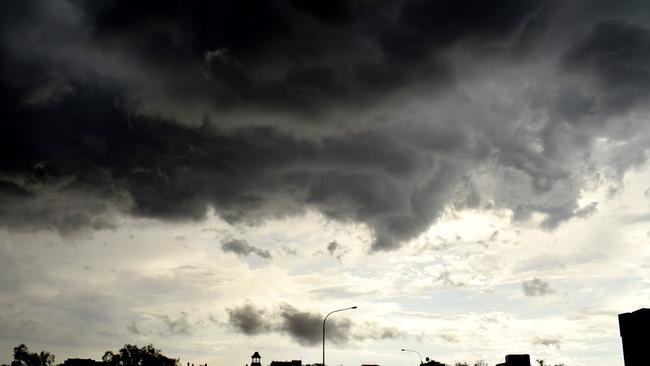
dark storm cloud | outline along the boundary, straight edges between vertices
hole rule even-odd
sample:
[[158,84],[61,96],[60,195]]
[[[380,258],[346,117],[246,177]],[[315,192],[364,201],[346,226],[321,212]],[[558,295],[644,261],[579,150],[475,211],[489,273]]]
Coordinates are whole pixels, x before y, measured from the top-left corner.
[[[79,1],[84,18],[90,29],[93,40],[110,49],[122,47],[149,61],[155,69],[165,75],[170,88],[181,88],[190,94],[174,93],[176,97],[184,99],[198,94],[229,108],[242,105],[315,111],[333,102],[340,104],[365,102],[414,82],[420,84],[441,83],[448,86],[452,78],[450,67],[438,57],[438,53],[457,42],[469,39],[489,46],[516,33],[529,15],[537,11],[540,5],[533,1],[501,1],[497,3],[473,0],[431,2],[419,0],[374,2],[361,0],[357,1],[310,2],[275,0],[262,2],[246,0],[185,3],[180,1],[144,1],[137,4],[115,1]],[[181,77],[169,75],[176,69],[182,72]]]
[[[616,112],[627,109],[639,102],[647,99],[650,94],[650,29],[646,27],[619,20],[608,20],[597,23],[585,38],[568,50],[563,59],[565,67],[574,72],[581,72],[595,75],[602,89],[603,94],[599,97],[600,107],[606,112]],[[570,110],[576,108],[587,110],[593,109],[593,99],[576,100],[575,102],[563,108]]]
[[[34,109],[24,107],[19,94],[5,89],[4,98],[15,106],[6,115],[8,132],[2,135],[3,164],[7,178],[4,185],[7,195],[2,212],[5,226],[66,230],[72,226],[90,225],[97,230],[109,226],[110,210],[126,209],[132,214],[169,220],[188,220],[204,218],[208,206],[214,206],[225,221],[254,223],[265,218],[300,213],[308,206],[317,208],[328,218],[344,221],[353,220],[367,223],[376,233],[375,249],[394,248],[400,240],[409,238],[425,229],[450,199],[460,168],[426,156],[437,149],[435,140],[425,142],[432,146],[396,145],[390,136],[404,133],[397,130],[369,131],[344,136],[315,139],[301,139],[267,127],[239,129],[236,133],[225,135],[207,126],[192,128],[160,120],[130,115],[121,108],[119,91],[79,83],[76,87],[79,93],[58,103]],[[411,180],[424,168],[431,176],[424,185],[412,186],[403,183]],[[48,174],[42,174],[34,167],[47,158]],[[45,200],[59,203],[53,206],[45,206]],[[41,205],[47,208],[42,212],[36,211]]]
[[250,245],[247,241],[243,240],[239,240],[233,239],[222,244],[222,248],[224,252],[231,252],[241,256],[248,256],[254,254],[262,258],[271,259],[272,256],[268,250],[264,250],[254,246]]
[[548,282],[535,277],[534,279],[522,282],[521,287],[523,292],[525,296],[530,297],[534,297],[539,296],[543,297],[555,293],[555,290],[551,289]]
[[[0,101],[3,123],[0,127],[0,225],[14,230],[56,230],[63,235],[115,228],[115,216],[127,214],[170,221],[201,220],[211,207],[226,222],[252,224],[318,209],[327,219],[365,224],[373,233],[372,250],[390,250],[424,232],[448,208],[486,207],[511,209],[516,221],[543,214],[542,227],[553,228],[574,217],[586,217],[596,206],[579,207],[580,191],[598,165],[590,160],[592,141],[610,133],[629,138],[608,125],[602,117],[640,105],[647,97],[648,30],[642,25],[621,20],[599,21],[607,5],[594,8],[581,1],[572,7],[589,9],[575,26],[582,38],[556,37],[551,30],[569,28],[558,19],[557,2],[445,0],[299,2],[282,0],[189,2],[173,1],[28,1],[2,4]],[[480,92],[473,79],[521,69],[534,81],[526,92],[511,91],[510,83],[519,76],[503,76],[503,90]],[[604,169],[630,166],[645,161],[643,138],[621,150]],[[595,92],[580,85],[592,77],[602,86]],[[562,48],[563,54],[544,55],[550,44]],[[616,11],[621,18],[633,13],[633,4]],[[543,65],[562,65],[542,72],[533,66],[540,60]],[[574,83],[552,79],[565,73],[576,78]],[[604,127],[597,133],[588,122]]]

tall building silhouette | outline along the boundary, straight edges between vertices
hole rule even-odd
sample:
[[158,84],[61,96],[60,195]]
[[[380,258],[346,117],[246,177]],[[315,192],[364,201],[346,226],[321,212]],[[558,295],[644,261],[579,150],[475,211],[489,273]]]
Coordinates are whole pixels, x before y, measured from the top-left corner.
[[647,366],[650,358],[650,350],[649,346],[650,334],[650,309],[643,308],[630,313],[623,313],[618,315],[620,332],[622,340],[625,366]]

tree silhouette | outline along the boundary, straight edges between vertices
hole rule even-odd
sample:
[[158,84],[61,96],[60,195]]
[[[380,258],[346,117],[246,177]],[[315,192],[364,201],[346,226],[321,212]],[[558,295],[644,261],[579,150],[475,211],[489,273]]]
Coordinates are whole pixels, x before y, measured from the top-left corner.
[[29,352],[28,348],[25,344],[21,344],[14,348],[14,359],[11,364],[11,366],[52,366],[54,363],[55,356],[51,353],[44,351],[39,352],[41,353]]
[[[545,362],[545,360],[541,359],[537,359],[536,361],[538,365],[539,366],[553,366]],[[553,365],[554,366],[566,366],[562,363],[561,363]]]
[[102,360],[107,366],[178,366],[178,360],[167,357],[161,353],[161,350],[157,349],[151,344],[140,348],[136,345],[127,344],[116,353],[114,353],[110,350],[104,353]]

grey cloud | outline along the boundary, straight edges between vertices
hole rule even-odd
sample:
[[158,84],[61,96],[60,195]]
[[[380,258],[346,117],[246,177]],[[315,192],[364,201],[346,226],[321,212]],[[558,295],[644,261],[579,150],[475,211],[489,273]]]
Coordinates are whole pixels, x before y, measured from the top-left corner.
[[211,313],[208,317],[208,321],[215,325],[219,325],[220,323],[217,317],[212,314]]
[[458,287],[462,287],[466,284],[461,281],[456,281],[452,280],[450,272],[445,270],[440,273],[437,278],[434,279],[435,282],[438,282],[443,284],[447,286]]
[[561,342],[559,339],[551,338],[546,338],[536,337],[532,340],[533,345],[542,345],[548,347],[555,347],[559,350],[561,346]]
[[62,236],[72,238],[86,235],[98,230],[109,230],[115,228],[113,214],[120,204],[119,200],[108,202],[97,197],[97,192],[71,189],[75,179],[71,177],[54,178],[46,175],[44,166],[42,162],[37,164],[24,176],[24,180],[16,182],[16,179],[4,180],[0,177],[0,216],[3,226],[13,230],[55,230]]
[[[250,303],[237,307],[227,309],[229,316],[229,325],[234,329],[246,335],[254,335],[275,332],[285,334],[298,343],[305,346],[312,346],[320,344],[322,340],[322,334],[323,314],[303,311],[285,303],[278,306],[271,313]],[[345,344],[353,340],[360,341],[371,339],[378,340],[404,337],[403,333],[394,327],[385,327],[375,323],[369,322],[357,325],[347,318],[332,319],[327,320],[326,327],[326,336],[328,341],[337,344]]]
[[596,213],[598,208],[598,202],[591,202],[591,203],[574,211],[573,216],[583,218],[589,217]]
[[128,332],[134,335],[139,336],[137,335],[142,335],[142,333],[141,331],[135,322],[136,321],[131,321],[126,327]]
[[525,296],[530,297],[536,297],[538,296],[543,297],[555,293],[555,290],[551,289],[548,282],[545,281],[538,278],[534,278],[534,279],[522,282],[521,287],[523,292]]
[[181,312],[178,317],[174,318],[168,315],[164,314],[159,316],[160,318],[166,326],[168,331],[172,334],[189,335],[193,326],[190,322],[188,318],[188,314],[185,312]]
[[441,334],[437,337],[449,343],[459,343],[460,341],[460,337],[459,339],[458,335],[451,333],[445,333]]
[[395,328],[382,328],[378,333],[378,338],[381,339],[392,339],[402,337],[404,336],[403,332],[402,332]]
[[[304,311],[299,310],[287,304],[280,305],[278,314],[281,320],[277,329],[287,334],[301,345],[318,345],[322,340],[322,329],[323,315],[321,314]],[[349,318],[328,318],[326,325],[326,336],[328,341],[337,344],[346,344],[352,340],[381,339],[390,339],[404,336],[399,330],[391,327],[383,327],[375,323],[354,324]]]
[[241,256],[248,256],[253,254],[266,259],[270,259],[272,258],[271,254],[268,250],[264,250],[254,246],[250,245],[247,241],[234,239],[223,243],[222,248],[224,252],[231,252]]
[[333,242],[328,243],[327,247],[328,253],[329,251],[330,256],[333,256],[339,245],[338,244],[336,241],[331,241]]
[[381,325],[374,322],[365,322],[362,324],[353,324],[352,338],[361,341],[370,339],[371,340],[381,340],[403,338],[406,336],[403,332],[398,329],[394,327],[386,327]]
[[298,250],[294,248],[286,247],[282,247],[281,249],[282,251],[285,255],[298,256]]
[[266,319],[264,310],[256,308],[253,304],[245,304],[241,306],[227,309],[228,317],[228,324],[236,330],[248,335],[255,335],[267,332],[271,329],[271,325]]
[[[278,328],[300,344],[305,345],[314,345],[319,344],[322,340],[322,326],[323,318],[321,314],[302,311],[294,308],[285,304],[280,307],[279,315],[282,320]],[[328,340],[336,344],[347,343],[351,327],[351,323],[348,319],[340,320],[331,319],[326,325],[326,335]]]
[[650,213],[643,213],[639,214],[631,214],[623,215],[618,219],[621,221],[626,224],[633,224],[646,222],[650,221]]

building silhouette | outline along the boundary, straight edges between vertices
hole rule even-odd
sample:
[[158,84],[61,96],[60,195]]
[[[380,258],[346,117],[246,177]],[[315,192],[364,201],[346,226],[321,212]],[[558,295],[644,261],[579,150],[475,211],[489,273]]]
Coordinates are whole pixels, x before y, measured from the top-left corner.
[[426,357],[426,362],[422,363],[421,366],[445,366],[445,364],[438,362],[434,360],[430,360],[429,357]]
[[270,366],[302,366],[302,361],[300,360],[293,360],[289,361],[271,361]]
[[69,358],[64,361],[62,365],[65,366],[96,366],[101,365],[104,363],[102,361],[98,361],[91,359],[71,358]]
[[625,366],[635,366],[648,365],[650,354],[649,342],[650,336],[650,309],[643,308],[630,313],[623,313],[618,315],[620,332],[622,342]]
[[250,366],[261,366],[261,358],[260,354],[256,351],[251,357],[252,358]]
[[530,356],[527,354],[511,354],[505,356],[505,363],[501,363],[494,366],[531,366],[530,361]]

